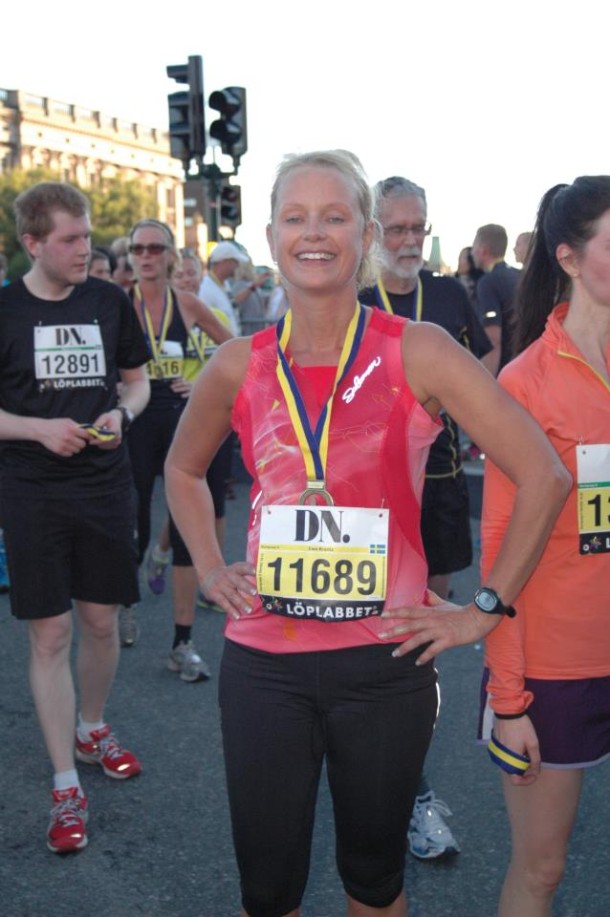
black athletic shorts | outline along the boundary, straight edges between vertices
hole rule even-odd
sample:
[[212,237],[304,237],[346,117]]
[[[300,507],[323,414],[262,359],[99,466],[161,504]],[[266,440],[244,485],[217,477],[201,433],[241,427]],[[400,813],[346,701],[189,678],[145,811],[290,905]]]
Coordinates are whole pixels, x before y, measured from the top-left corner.
[[321,652],[277,654],[263,652],[226,640],[219,684],[223,739],[234,842],[240,872],[243,907],[251,917],[279,917],[299,907],[307,879],[316,799],[322,765],[325,760],[335,816],[337,866],[347,894],[370,907],[387,907],[400,895],[403,885],[407,829],[438,706],[435,669],[432,662],[418,668],[414,663],[422,648],[400,659],[391,656],[394,645],[376,645]]
[[464,472],[460,471],[456,477],[438,478],[426,478],[422,495],[421,532],[429,575],[445,575],[467,568],[472,562],[472,544],[470,528],[468,490]]
[[106,605],[133,604],[139,600],[135,537],[135,494],[131,485],[121,485],[115,492],[98,496],[65,499],[56,495],[11,496],[9,485],[2,488],[2,512],[10,582],[10,597],[12,614],[21,619],[41,619],[63,614],[71,608],[72,599]]

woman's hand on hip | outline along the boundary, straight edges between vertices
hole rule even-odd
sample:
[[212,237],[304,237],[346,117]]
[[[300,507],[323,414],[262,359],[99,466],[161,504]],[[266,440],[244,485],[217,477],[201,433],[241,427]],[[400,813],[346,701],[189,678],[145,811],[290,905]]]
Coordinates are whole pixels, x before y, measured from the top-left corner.
[[257,593],[255,586],[255,569],[252,564],[245,562],[236,562],[232,564],[216,567],[206,573],[200,584],[203,592],[206,597],[224,610],[236,620],[251,612],[254,606]]
[[389,626],[380,636],[385,639],[391,639],[409,633],[409,638],[394,651],[393,655],[402,656],[421,646],[428,644],[415,663],[421,665],[428,662],[441,652],[451,647],[477,642],[485,637],[499,622],[502,616],[486,615],[478,610],[474,604],[460,606],[442,599],[430,590],[426,590],[425,604],[402,608],[385,610],[382,614],[382,618],[386,619]]

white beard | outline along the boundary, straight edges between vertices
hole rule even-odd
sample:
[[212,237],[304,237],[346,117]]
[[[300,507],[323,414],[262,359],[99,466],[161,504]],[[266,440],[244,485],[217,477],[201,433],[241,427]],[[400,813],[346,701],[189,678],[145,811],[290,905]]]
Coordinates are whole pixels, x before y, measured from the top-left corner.
[[[413,280],[417,278],[423,266],[424,262],[420,249],[399,253],[389,253],[386,249],[382,248],[381,255],[381,259],[383,270],[396,277],[403,280]],[[419,256],[417,262],[409,264],[402,264],[400,260],[401,255]]]

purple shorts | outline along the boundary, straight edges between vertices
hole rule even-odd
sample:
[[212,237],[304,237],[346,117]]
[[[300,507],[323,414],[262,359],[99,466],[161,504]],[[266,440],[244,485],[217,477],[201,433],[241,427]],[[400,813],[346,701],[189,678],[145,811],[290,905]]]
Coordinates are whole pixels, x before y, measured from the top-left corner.
[[[588,767],[598,764],[610,757],[610,676],[587,679],[567,680],[552,680],[524,678],[525,689],[533,693],[534,699],[527,711],[537,733],[543,765],[550,768],[569,769]],[[486,688],[490,671],[486,668],[482,677],[478,737],[479,742],[487,744],[493,723],[493,713]]]

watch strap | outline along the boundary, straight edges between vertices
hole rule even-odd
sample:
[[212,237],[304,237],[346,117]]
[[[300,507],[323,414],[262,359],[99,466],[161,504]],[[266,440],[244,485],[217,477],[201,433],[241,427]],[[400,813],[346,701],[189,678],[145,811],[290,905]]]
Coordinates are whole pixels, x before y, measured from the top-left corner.
[[123,405],[117,405],[117,409],[121,414],[122,419],[121,426],[122,432],[125,433],[128,431],[134,419],[134,414],[130,409]]

